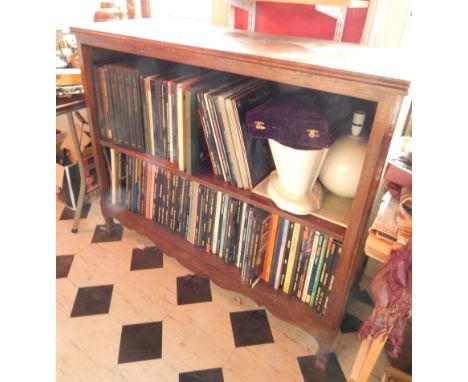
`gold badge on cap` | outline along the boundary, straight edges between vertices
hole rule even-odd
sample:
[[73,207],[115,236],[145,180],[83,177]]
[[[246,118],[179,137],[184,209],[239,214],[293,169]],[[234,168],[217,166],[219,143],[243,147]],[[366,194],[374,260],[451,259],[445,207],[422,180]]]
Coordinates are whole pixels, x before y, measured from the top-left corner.
[[320,137],[320,132],[316,129],[307,129],[307,134],[309,138],[316,138]]

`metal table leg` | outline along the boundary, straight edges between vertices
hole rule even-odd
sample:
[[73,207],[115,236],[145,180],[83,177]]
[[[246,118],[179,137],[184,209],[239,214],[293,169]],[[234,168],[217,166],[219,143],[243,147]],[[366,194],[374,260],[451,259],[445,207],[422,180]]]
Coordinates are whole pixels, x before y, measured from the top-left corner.
[[67,112],[67,118],[74,148],[77,155],[79,168],[80,178],[80,188],[78,198],[77,207],[75,212],[74,223],[72,229],[73,234],[78,232],[79,220],[81,216],[81,213],[84,202],[85,190],[86,186],[85,171],[81,150],[77,134],[75,127],[74,120],[72,112]]

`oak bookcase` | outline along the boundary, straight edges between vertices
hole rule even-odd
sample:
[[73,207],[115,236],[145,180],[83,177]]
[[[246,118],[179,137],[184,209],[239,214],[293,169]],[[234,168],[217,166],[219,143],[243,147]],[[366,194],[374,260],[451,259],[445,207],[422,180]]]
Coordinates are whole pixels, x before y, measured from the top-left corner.
[[[200,276],[210,277],[213,282],[224,288],[238,292],[252,299],[278,317],[305,329],[317,339],[322,353],[332,349],[346,306],[347,300],[362,258],[367,223],[403,98],[408,93],[410,81],[400,72],[403,66],[394,52],[351,44],[275,35],[187,24],[181,25],[174,22],[163,25],[149,19],[96,23],[72,27],[70,31],[77,36],[86,102],[92,127],[91,132],[101,198],[101,209],[107,225],[112,227],[114,217],[123,225],[149,238],[168,255],[176,257],[181,264]],[[320,215],[297,216],[278,209],[272,201],[256,193],[228,185],[206,172],[188,177],[179,171],[177,165],[157,157],[118,146],[99,137],[96,105],[91,69],[93,62],[124,54],[135,55],[260,78],[284,84],[361,99],[375,106],[367,151],[356,195],[352,201],[335,204],[348,206],[346,211],[341,211],[345,218],[344,224]],[[109,193],[109,182],[103,155],[103,147],[111,148],[158,165],[251,204],[326,233],[343,242],[342,252],[336,269],[335,280],[325,315],[321,317],[311,308],[297,299],[272,288],[261,282],[252,289],[241,283],[239,268],[225,265],[221,259],[207,254],[164,227],[124,209],[109,208],[104,196]]]

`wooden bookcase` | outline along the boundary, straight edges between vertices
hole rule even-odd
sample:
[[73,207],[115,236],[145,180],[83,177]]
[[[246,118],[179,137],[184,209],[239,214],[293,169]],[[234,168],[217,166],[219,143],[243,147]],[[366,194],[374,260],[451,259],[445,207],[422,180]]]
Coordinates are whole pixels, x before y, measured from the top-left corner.
[[335,281],[325,315],[321,317],[311,308],[297,299],[273,289],[261,282],[254,289],[241,284],[239,269],[224,264],[220,258],[208,255],[168,229],[127,210],[110,208],[101,197],[101,211],[108,225],[112,224],[114,218],[127,227],[149,238],[168,255],[176,257],[180,263],[198,275],[208,277],[219,286],[246,295],[278,317],[306,329],[318,340],[322,352],[331,349],[337,335],[346,304],[361,258],[366,233],[366,226],[402,101],[408,91],[410,82],[400,72],[404,64],[391,52],[350,44],[247,32],[213,27],[174,24],[162,25],[149,19],[99,23],[73,27],[71,31],[77,36],[87,106],[91,121],[93,146],[101,196],[109,193],[109,181],[103,156],[103,147],[115,148],[122,152],[166,168],[180,175],[177,165],[160,158],[117,146],[99,137],[98,123],[91,68],[93,62],[121,54],[130,54],[260,78],[284,84],[361,99],[374,104],[375,108],[366,157],[356,195],[352,202],[337,205],[348,205],[350,210],[346,211],[346,224],[337,223],[320,214],[297,216],[278,209],[272,201],[265,197],[227,184],[206,173],[187,177],[241,200],[328,234],[343,242],[342,253],[336,270]]

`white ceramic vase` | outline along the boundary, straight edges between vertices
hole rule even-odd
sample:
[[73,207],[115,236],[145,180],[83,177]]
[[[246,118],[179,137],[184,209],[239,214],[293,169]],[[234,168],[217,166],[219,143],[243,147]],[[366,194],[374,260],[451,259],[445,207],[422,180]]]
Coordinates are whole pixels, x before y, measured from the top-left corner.
[[304,150],[296,149],[283,145],[275,140],[269,139],[269,143],[276,168],[270,175],[267,192],[277,206],[284,210],[301,215],[309,214],[322,206],[322,195],[320,187],[313,189],[321,168],[328,151],[328,148],[317,150]]
[[338,137],[331,146],[321,169],[319,177],[320,182],[330,191],[337,195],[342,197],[351,198],[355,196],[363,165],[367,149],[367,138],[360,135],[364,121],[365,115],[363,112],[355,112],[350,134]]

